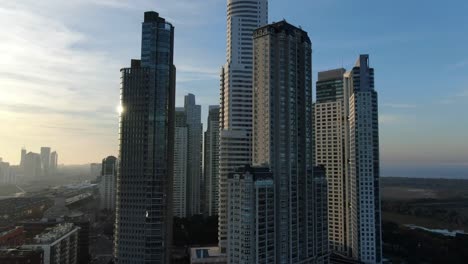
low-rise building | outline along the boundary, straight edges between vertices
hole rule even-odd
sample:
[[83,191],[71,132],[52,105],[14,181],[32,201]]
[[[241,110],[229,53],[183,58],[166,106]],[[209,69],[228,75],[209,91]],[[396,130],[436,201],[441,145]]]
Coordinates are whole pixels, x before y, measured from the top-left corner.
[[44,252],[44,264],[76,264],[78,257],[78,232],[80,228],[71,223],[62,223],[64,224],[59,224],[51,228],[47,228],[44,232],[36,236],[28,243],[21,248],[26,249],[42,249]]
[[43,249],[0,249],[0,263],[5,264],[44,264],[44,254],[42,250]]
[[197,247],[195,248],[191,248],[190,251],[190,263],[193,264],[225,264],[227,263],[227,259],[226,255],[221,253],[219,247]]
[[24,228],[20,226],[16,226],[18,227],[12,227],[4,229],[5,230],[0,230],[0,248],[14,248],[20,246],[24,243],[25,238],[24,233]]

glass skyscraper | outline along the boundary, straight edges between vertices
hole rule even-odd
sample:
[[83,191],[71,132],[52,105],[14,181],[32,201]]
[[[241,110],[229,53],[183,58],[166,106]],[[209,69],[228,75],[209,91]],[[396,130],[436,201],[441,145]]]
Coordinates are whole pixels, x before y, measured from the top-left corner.
[[170,247],[172,243],[172,198],[175,96],[175,66],[173,65],[174,27],[155,12],[146,12],[142,28],[141,60],[133,60],[130,68],[121,69],[121,100],[122,112],[120,118],[120,160],[117,181],[115,245],[114,253],[117,263],[121,264],[158,263],[168,263],[170,259]]

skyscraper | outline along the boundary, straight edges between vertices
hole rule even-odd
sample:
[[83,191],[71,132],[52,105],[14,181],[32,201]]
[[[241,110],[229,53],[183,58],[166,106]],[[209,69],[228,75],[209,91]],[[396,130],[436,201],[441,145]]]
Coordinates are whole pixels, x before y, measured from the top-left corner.
[[188,132],[186,120],[185,109],[183,108],[176,108],[175,117],[174,163],[173,193],[173,211],[174,215],[181,218],[186,217],[187,213],[187,166],[188,162],[187,158],[188,150]]
[[101,178],[99,186],[100,198],[100,208],[101,210],[105,209],[111,211],[115,211],[116,182],[117,174],[118,162],[116,157],[110,156],[102,160],[102,169]]
[[51,151],[50,147],[41,147],[41,151],[40,153],[42,165],[42,175],[45,176],[49,176],[50,170],[50,159]]
[[346,164],[345,153],[345,129],[346,121],[343,88],[343,76],[346,70],[342,68],[318,73],[318,80],[316,84],[316,90],[317,94],[314,106],[315,164],[324,166],[328,187],[328,220],[329,228],[328,232],[330,247],[331,250],[340,254],[348,256],[348,248],[346,244],[348,233],[346,226],[347,217],[346,212],[347,204],[346,195],[345,168]]
[[51,154],[50,159],[50,169],[51,173],[55,173],[57,169],[58,165],[58,153],[55,151],[54,150]]
[[348,118],[345,137],[347,141],[346,148],[347,171],[349,208],[348,215],[350,236],[348,241],[354,258],[367,263],[382,263],[382,255],[381,218],[380,195],[380,178],[378,115],[378,102],[377,93],[374,88],[374,69],[369,67],[369,55],[360,55],[355,65],[351,71],[345,73],[344,78],[345,114]]
[[201,213],[200,208],[201,191],[202,169],[203,126],[201,122],[201,106],[196,104],[195,97],[192,93],[185,96],[185,105],[184,103],[185,110],[187,129],[188,142],[187,157],[187,213],[189,216],[199,214]]
[[156,263],[169,263],[172,240],[172,194],[174,146],[175,92],[175,67],[173,63],[174,37],[174,27],[155,12],[146,12],[142,26],[142,38],[141,61],[132,59],[131,68],[125,68],[121,70],[121,105],[123,110],[120,117],[120,162],[117,180],[116,221],[114,255],[118,264]]
[[219,106],[209,106],[209,110],[207,124],[207,131],[205,132],[204,163],[204,173],[205,195],[205,214],[209,216],[218,215],[218,200],[219,194],[218,190],[219,178],[219,112]]
[[219,200],[218,209],[219,218],[218,225],[218,235],[221,252],[225,253],[227,245],[227,182],[228,174],[238,168],[251,164],[252,108],[252,80],[253,58],[253,41],[252,34],[255,29],[268,23],[268,0],[227,0],[227,45],[226,64],[222,67],[221,78],[221,85],[220,128]]
[[259,28],[254,33],[254,37],[253,120],[253,166],[268,166],[272,172],[275,186],[276,224],[276,263],[308,263],[313,261],[320,262],[324,259],[317,260],[316,256],[314,212],[315,208],[314,192],[312,124],[312,45],[307,33],[301,29],[282,21]]

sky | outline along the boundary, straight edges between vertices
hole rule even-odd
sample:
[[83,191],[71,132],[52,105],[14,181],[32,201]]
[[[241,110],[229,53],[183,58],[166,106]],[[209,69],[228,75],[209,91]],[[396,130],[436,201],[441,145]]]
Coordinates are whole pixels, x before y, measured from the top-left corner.
[[[76,164],[98,162],[108,155],[118,155],[118,117],[120,69],[129,66],[130,59],[140,57],[141,27],[144,11],[155,10],[175,26],[175,62],[177,69],[177,104],[182,106],[185,93],[196,94],[197,103],[202,105],[204,123],[209,105],[219,104],[219,72],[226,59],[226,0],[24,0],[20,1],[0,0],[0,157],[15,165],[20,160],[20,149],[25,146],[28,151],[39,152],[40,146],[50,146],[59,153],[59,163]],[[468,174],[468,120],[466,107],[468,103],[468,1],[461,0],[441,1],[429,1],[315,0],[269,0],[269,22],[284,20],[307,31],[313,43],[313,74],[316,81],[317,72],[340,67],[351,69],[359,54],[370,54],[370,63],[375,69],[375,85],[379,95],[381,161],[385,172],[398,174],[402,168],[423,168],[428,171],[456,168]]]

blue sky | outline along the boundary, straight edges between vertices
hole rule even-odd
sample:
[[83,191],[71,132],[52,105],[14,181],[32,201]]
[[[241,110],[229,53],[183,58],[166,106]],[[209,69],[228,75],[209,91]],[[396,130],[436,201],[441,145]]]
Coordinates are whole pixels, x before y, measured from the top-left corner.
[[[17,164],[21,146],[37,152],[41,146],[48,145],[59,152],[60,163],[73,164],[95,162],[110,154],[117,154],[117,109],[119,94],[119,69],[128,66],[131,58],[139,58],[141,27],[144,11],[155,10],[175,25],[176,31],[175,63],[177,68],[177,103],[182,105],[184,93],[192,92],[203,107],[205,121],[208,105],[219,103],[219,69],[225,62],[226,0],[68,0],[34,0],[12,1],[0,0],[0,157]],[[468,102],[468,1],[412,1],[270,0],[270,23],[284,19],[308,32],[313,43],[313,67],[315,80],[317,71],[344,66],[349,69],[360,53],[368,53],[376,74],[376,88],[379,93],[382,167],[390,173],[397,167],[411,166],[444,168],[452,166],[468,168],[468,119],[465,115]]]

